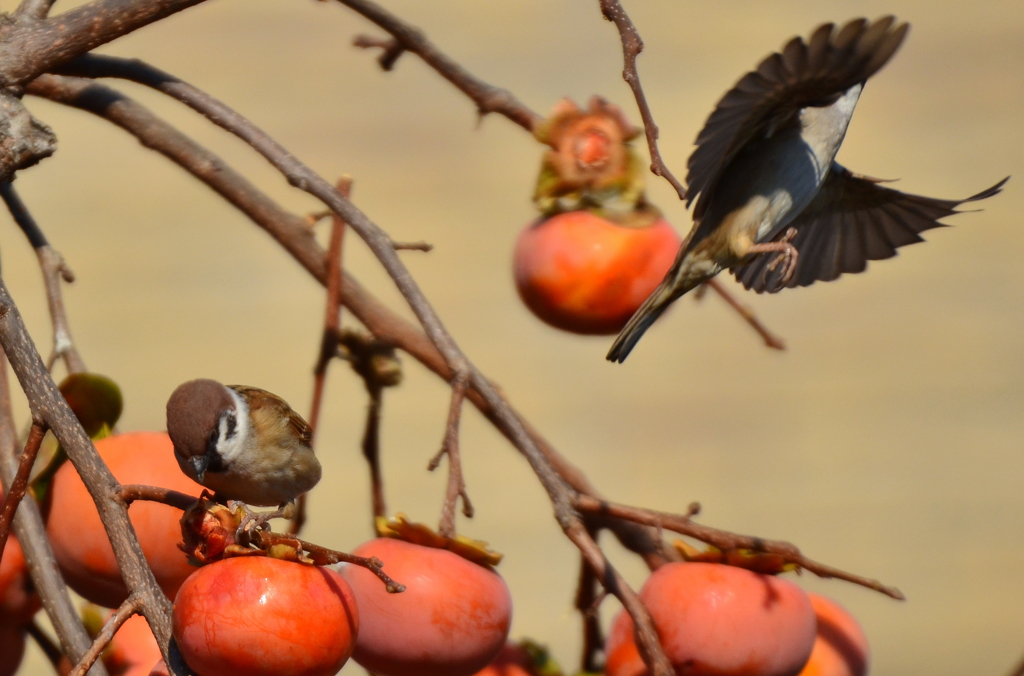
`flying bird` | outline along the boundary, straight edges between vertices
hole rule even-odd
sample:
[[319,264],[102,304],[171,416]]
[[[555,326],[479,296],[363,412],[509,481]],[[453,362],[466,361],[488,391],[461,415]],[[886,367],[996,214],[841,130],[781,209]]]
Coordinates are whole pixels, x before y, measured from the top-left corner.
[[314,487],[321,478],[321,466],[311,447],[312,431],[306,422],[280,397],[259,388],[238,385],[226,386],[211,379],[199,379],[180,384],[167,401],[167,430],[173,443],[176,460],[184,473],[202,485],[215,491],[217,497],[258,506],[284,506]]
[[688,166],[686,205],[694,204],[692,229],[665,278],[620,332],[606,358],[622,363],[644,333],[674,300],[728,268],[746,288],[769,293],[865,270],[868,261],[893,257],[898,247],[921,241],[920,232],[942,225],[938,219],[957,213],[957,206],[996,195],[1008,179],[963,200],[943,200],[908,194],[879,185],[882,181],[851,172],[834,161],[866,81],[888,62],[905,38],[910,26],[889,15],[873,22],[855,19],[837,30],[831,22],[818,27],[807,40],[795,36],[780,51],[767,57],[724,95],[698,135]]

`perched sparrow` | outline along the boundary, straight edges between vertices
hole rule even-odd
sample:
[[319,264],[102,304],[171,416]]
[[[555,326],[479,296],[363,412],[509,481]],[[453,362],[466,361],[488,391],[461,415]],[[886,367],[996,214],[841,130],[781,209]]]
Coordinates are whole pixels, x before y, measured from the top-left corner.
[[937,220],[955,213],[958,205],[997,194],[1006,180],[965,200],[942,200],[912,195],[879,186],[880,181],[853,173],[833,162],[866,80],[883,67],[899,47],[910,27],[888,16],[871,23],[863,19],[851,21],[836,32],[832,23],[818,27],[806,42],[798,36],[789,41],[780,53],[771,54],[721,99],[698,136],[695,149],[688,161],[687,206],[695,200],[694,225],[664,280],[624,327],[607,355],[610,361],[622,362],[646,330],[674,300],[729,267],[746,288],[771,292],[863,271],[867,261],[894,257],[895,248],[921,240],[918,233],[940,225]]
[[260,506],[277,506],[286,504],[313,488],[321,478],[321,467],[310,445],[312,435],[308,424],[280,398],[262,389],[244,386],[225,386],[213,380],[199,378],[180,385],[172,394],[167,403],[167,425],[177,461],[183,472],[201,484],[215,491],[218,497]]

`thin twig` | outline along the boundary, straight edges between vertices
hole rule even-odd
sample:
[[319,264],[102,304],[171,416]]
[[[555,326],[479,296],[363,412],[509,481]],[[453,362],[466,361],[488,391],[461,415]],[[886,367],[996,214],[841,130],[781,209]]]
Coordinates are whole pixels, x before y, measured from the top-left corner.
[[442,456],[448,456],[448,477],[446,494],[438,531],[441,536],[453,539],[456,535],[455,516],[457,502],[461,497],[463,506],[463,514],[468,518],[473,517],[473,508],[468,495],[462,469],[459,444],[459,429],[463,402],[466,395],[468,374],[457,374],[453,379],[451,385],[452,391],[444,438],[441,449],[428,465],[428,470],[433,471],[438,467]]
[[168,505],[184,511],[193,506],[199,498],[174,490],[155,486],[132,484],[119,486],[117,493],[118,498],[128,507],[135,501],[139,500],[156,502]]
[[260,530],[258,534],[263,547],[268,548],[276,544],[295,545],[299,546],[310,559],[318,565],[332,565],[338,563],[347,563],[363,567],[371,571],[385,584],[386,590],[390,593],[401,593],[406,589],[405,585],[397,582],[388,576],[383,570],[383,563],[375,557],[362,557],[326,548],[301,540],[289,535]]
[[[64,653],[72,660],[77,661],[88,650],[91,640],[83,626],[61,576],[47,536],[45,525],[35,502],[30,500],[22,504],[15,515],[13,526],[24,556],[31,580],[42,601],[45,610],[56,632]],[[16,472],[15,452],[17,440],[11,403],[10,390],[7,375],[7,358],[0,349],[0,483],[9,488]],[[108,676],[103,664],[95,664],[90,671],[90,676]]]
[[[327,257],[328,281],[321,343],[314,369],[314,384],[311,411],[308,422],[315,438],[319,420],[327,369],[331,361],[337,356],[340,337],[340,320],[342,273],[342,248],[345,223],[338,215],[332,213],[332,227]],[[347,199],[351,192],[352,181],[351,177],[342,177],[337,184],[338,189]]]
[[644,44],[636,28],[618,0],[599,0],[602,13],[605,18],[614,23],[619,33],[623,51],[624,63],[623,78],[631,88],[643,121],[645,133],[652,162],[650,168],[653,173],[666,179],[673,187],[681,200],[685,199],[686,189],[667,167],[662,159],[657,143],[659,131],[654,119],[641,84],[636,64],[637,57],[644,48]]
[[[313,372],[314,379],[311,411],[308,422],[312,433],[311,444],[315,449],[315,443],[328,367],[330,363],[338,354],[338,343],[341,334],[340,325],[341,292],[342,282],[342,248],[345,223],[338,215],[332,213],[332,228],[327,257],[328,278],[324,322],[319,351]],[[296,501],[296,508],[288,529],[290,534],[298,536],[306,522],[308,495],[304,493]],[[351,177],[345,176],[337,181],[337,188],[346,198],[350,196],[352,181]]]
[[69,676],[83,676],[98,659],[104,650],[109,644],[116,633],[126,621],[138,613],[141,603],[134,597],[130,596],[106,622],[94,640],[88,651],[69,674]]
[[60,253],[52,248],[42,230],[10,182],[2,182],[0,186],[0,194],[15,221],[26,236],[36,252],[44,280],[54,337],[54,346],[53,351],[47,362],[48,369],[52,370],[54,364],[58,358],[63,358],[68,373],[80,373],[86,370],[85,364],[74,345],[63,299],[61,282],[72,283],[75,279]]
[[710,287],[723,299],[762,337],[767,347],[782,351],[786,349],[784,340],[773,333],[765,326],[749,307],[739,302],[737,298],[717,279],[711,279],[702,286]]
[[421,241],[417,242],[402,242],[392,241],[392,247],[396,250],[411,250],[425,252],[433,251],[434,245],[430,243]]
[[898,600],[905,600],[905,596],[896,588],[885,585],[878,581],[844,571],[806,558],[795,545],[786,542],[736,534],[695,523],[689,515],[680,515],[617,504],[581,495],[575,499],[575,506],[583,513],[608,515],[642,524],[666,529],[704,542],[724,551],[732,551],[742,549],[778,555],[785,560],[820,577],[840,579],[874,590]]
[[580,613],[583,626],[583,641],[580,671],[584,673],[596,674],[602,672],[598,654],[603,650],[604,642],[600,625],[600,618],[597,612],[599,600],[604,597],[598,593],[598,581],[592,568],[581,558],[580,572],[575,602],[576,608]]
[[42,421],[33,420],[26,444],[20,458],[18,470],[6,494],[0,514],[0,560],[1,562],[15,513],[26,492],[31,471],[36,459],[43,438],[46,432],[46,425]]
[[380,63],[388,71],[403,50],[415,54],[472,100],[476,104],[479,115],[483,116],[490,113],[499,113],[530,132],[542,118],[520,102],[511,92],[491,85],[477,78],[434,46],[420,30],[404,22],[371,0],[338,0],[343,4],[365,17],[389,33],[394,39],[395,43],[367,38],[358,38],[355,46],[384,48]]

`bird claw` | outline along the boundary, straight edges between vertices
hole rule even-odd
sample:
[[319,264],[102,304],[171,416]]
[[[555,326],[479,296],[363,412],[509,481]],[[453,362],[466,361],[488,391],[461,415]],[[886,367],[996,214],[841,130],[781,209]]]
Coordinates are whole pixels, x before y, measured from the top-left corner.
[[284,517],[289,518],[293,510],[293,503],[288,503],[271,512],[260,512],[239,501],[229,501],[229,507],[233,510],[240,508],[243,514],[236,532],[236,541],[240,543],[251,541],[253,532],[264,528],[271,519]]
[[790,227],[779,241],[772,243],[773,250],[781,252],[766,266],[764,273],[766,279],[769,272],[773,272],[781,265],[781,275],[773,290],[778,290],[784,287],[792,278],[796,268],[800,252],[791,244],[797,233],[797,229]]

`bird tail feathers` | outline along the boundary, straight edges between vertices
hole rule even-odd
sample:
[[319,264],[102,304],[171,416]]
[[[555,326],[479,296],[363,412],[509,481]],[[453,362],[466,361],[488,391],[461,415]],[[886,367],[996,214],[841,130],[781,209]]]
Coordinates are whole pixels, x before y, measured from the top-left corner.
[[680,294],[675,292],[673,278],[667,278],[654,291],[634,314],[620,332],[606,357],[609,361],[622,363],[630,353],[636,344],[648,329]]

